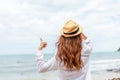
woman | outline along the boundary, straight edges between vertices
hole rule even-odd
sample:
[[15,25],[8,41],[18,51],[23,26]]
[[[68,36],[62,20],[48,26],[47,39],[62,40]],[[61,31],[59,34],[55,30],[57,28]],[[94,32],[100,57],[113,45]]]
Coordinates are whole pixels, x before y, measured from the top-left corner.
[[92,51],[92,47],[91,43],[83,33],[82,31],[82,27],[80,26],[75,22],[71,20],[69,20],[69,21],[65,23],[65,24],[61,30],[61,32],[60,30],[61,35],[56,45],[57,45],[57,54],[51,58],[51,59],[46,62],[43,61],[43,58],[42,49],[46,47],[47,43],[42,41],[42,39],[41,38],[41,43],[38,49],[38,52],[36,54],[36,61],[38,68],[39,72],[41,73],[53,70],[58,70],[59,72],[59,80],[91,80],[90,70],[89,70],[90,68],[89,67],[90,59],[89,59],[91,51]]

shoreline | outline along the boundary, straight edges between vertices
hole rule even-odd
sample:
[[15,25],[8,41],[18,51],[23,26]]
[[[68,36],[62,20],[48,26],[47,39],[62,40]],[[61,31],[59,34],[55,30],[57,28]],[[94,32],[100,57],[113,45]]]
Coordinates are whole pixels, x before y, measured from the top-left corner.
[[92,80],[120,80],[120,70],[119,72],[109,71],[105,70],[107,71],[101,71],[94,73],[92,73]]
[[92,80],[120,80],[120,67],[119,67],[117,68],[116,68],[104,70],[92,72]]
[[[92,80],[120,80],[120,69],[116,70],[117,69],[112,69],[110,70],[106,70],[100,71],[92,72]],[[58,80],[57,74],[50,74],[48,73],[49,76],[45,75],[45,77],[43,73],[44,78],[43,76],[42,78],[40,77],[36,78],[38,77],[34,78],[30,79],[31,78],[27,79],[20,79],[23,80]],[[51,72],[50,71],[50,73],[51,73]]]
[[[58,77],[57,72],[46,72],[48,73],[43,73],[41,74],[37,73],[35,74],[33,73],[30,75],[29,76],[24,74],[20,76],[14,75],[13,76],[9,75],[8,77],[3,76],[3,78],[1,75],[0,80],[58,80]],[[92,76],[91,74],[92,77],[92,80],[120,80],[120,68],[116,69],[110,69],[106,70],[96,71],[92,72]]]
[[[92,80],[120,80],[120,73],[108,72],[101,72],[99,73],[95,74],[97,73],[93,74],[92,75]],[[52,76],[48,77],[46,76],[45,78],[37,77],[39,78],[34,78],[24,79],[20,79],[23,80],[58,80],[57,77],[57,76],[50,75]]]
[[[92,80],[120,80],[120,68],[112,68],[114,69],[110,69],[98,71],[92,72],[92,76],[91,74]],[[57,75],[56,77],[53,75],[51,75],[52,80],[58,80],[57,79]],[[41,80],[46,80],[44,79],[40,79]],[[40,80],[38,79],[36,79],[36,80]],[[49,80],[49,79],[45,79],[47,80]],[[53,78],[54,76],[54,79]]]

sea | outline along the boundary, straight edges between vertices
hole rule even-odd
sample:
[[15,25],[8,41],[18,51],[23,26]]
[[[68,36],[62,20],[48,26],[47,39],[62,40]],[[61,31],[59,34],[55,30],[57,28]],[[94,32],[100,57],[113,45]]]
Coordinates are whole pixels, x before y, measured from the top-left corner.
[[[0,55],[0,80],[38,80],[34,78],[38,77],[42,79],[39,80],[47,80],[46,77],[47,79],[46,75],[48,76],[53,75],[57,72],[52,71],[52,75],[51,72],[43,73],[42,74],[38,73],[37,67],[35,61],[35,55],[34,53],[32,54],[16,55]],[[104,70],[111,69],[120,68],[120,52],[92,52],[90,56],[91,60],[91,72],[99,71]],[[50,53],[46,53],[48,54],[44,54],[45,61],[49,60],[54,54]]]

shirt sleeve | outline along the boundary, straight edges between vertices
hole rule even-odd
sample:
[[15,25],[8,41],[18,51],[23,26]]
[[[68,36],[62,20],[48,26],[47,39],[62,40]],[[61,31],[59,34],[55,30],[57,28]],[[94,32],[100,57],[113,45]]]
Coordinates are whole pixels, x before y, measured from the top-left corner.
[[92,44],[89,39],[85,39],[87,40],[84,40],[83,51],[84,55],[88,56],[91,52],[93,47]]
[[43,60],[44,56],[42,52],[43,51],[38,51],[36,54],[36,59],[35,57],[36,64],[38,68],[38,71],[41,73],[53,70],[56,70],[57,68],[57,61],[55,57],[55,56],[51,58],[51,59],[46,62]]

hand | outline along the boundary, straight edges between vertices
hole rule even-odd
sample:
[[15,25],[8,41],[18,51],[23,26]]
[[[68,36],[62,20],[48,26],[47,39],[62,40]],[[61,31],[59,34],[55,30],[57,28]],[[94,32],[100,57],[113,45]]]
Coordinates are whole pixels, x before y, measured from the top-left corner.
[[39,50],[41,50],[47,46],[47,43],[42,40],[42,38],[40,38],[40,45],[38,49]]
[[85,34],[81,33],[81,37],[84,41],[85,39],[86,41],[87,37]]

